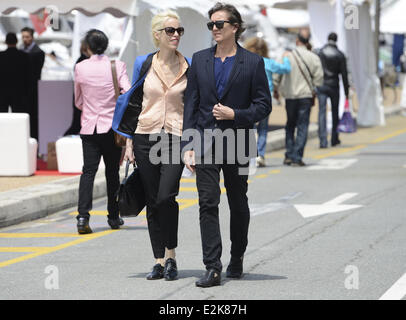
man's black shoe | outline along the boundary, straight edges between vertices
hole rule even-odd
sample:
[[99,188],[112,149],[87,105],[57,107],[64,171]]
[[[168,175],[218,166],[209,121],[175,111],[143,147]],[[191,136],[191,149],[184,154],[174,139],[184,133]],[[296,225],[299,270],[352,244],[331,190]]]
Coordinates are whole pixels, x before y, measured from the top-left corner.
[[146,279],[149,280],[153,280],[162,279],[164,276],[164,267],[160,264],[159,263],[155,265],[154,266],[151,272],[148,274]]
[[206,288],[208,287],[217,286],[221,284],[221,273],[214,269],[210,269],[206,272],[205,276],[200,279],[201,280],[196,281],[195,285],[198,287],[202,287]]
[[178,274],[177,265],[175,260],[171,258],[168,258],[165,263],[164,270],[164,274],[165,280],[170,281],[177,280],[178,276]]
[[339,140],[332,142],[332,147],[336,146],[341,144],[341,141]]
[[294,167],[302,167],[306,165],[301,159],[300,161],[296,161],[292,162],[291,166]]
[[227,266],[226,274],[227,278],[233,278],[238,279],[242,277],[243,273],[243,257],[232,257],[230,261],[228,268]]
[[284,165],[291,165],[293,161],[289,158],[285,157],[284,161],[283,162]]
[[89,225],[89,218],[81,217],[78,220],[77,225],[77,229],[79,234],[87,234],[92,233],[92,231]]
[[123,219],[119,217],[120,218],[112,219],[108,219],[108,223],[112,230],[113,229],[119,229],[121,225],[125,224]]

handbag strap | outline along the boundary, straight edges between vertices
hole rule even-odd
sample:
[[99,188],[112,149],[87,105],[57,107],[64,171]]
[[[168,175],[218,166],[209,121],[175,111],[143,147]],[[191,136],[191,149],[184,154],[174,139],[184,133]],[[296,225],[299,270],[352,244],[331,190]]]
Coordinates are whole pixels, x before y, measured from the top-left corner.
[[116,61],[114,60],[111,61],[111,66],[113,82],[114,86],[115,94],[115,99],[117,100],[120,94],[120,91],[118,83],[116,67]]
[[[296,50],[292,53],[292,54],[300,71],[302,75],[305,79],[313,95],[314,92],[314,89],[310,82],[308,78],[305,74],[295,54]],[[308,70],[311,77],[311,74],[306,64],[303,62]],[[302,58],[301,60],[303,61]]]

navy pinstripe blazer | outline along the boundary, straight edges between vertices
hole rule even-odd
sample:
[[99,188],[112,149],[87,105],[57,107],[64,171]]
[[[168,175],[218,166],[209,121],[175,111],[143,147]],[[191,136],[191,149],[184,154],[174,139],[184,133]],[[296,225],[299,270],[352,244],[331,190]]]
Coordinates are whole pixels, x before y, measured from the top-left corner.
[[[192,146],[189,139],[184,136],[182,144],[185,150],[194,148],[197,156],[202,156],[210,146],[204,145],[203,134],[204,129],[218,129],[225,130],[230,128],[235,131],[239,129],[246,130],[245,148],[248,148],[247,144],[255,144],[255,137],[248,133],[253,128],[255,123],[267,117],[272,109],[270,92],[264,66],[263,58],[256,54],[252,53],[238,45],[235,61],[222,97],[218,97],[216,87],[214,73],[214,56],[217,46],[194,53],[188,76],[188,81],[185,93],[183,130],[196,129],[200,132],[202,148],[201,152]],[[216,120],[212,113],[213,107],[217,102],[234,109],[235,115],[235,120]]]

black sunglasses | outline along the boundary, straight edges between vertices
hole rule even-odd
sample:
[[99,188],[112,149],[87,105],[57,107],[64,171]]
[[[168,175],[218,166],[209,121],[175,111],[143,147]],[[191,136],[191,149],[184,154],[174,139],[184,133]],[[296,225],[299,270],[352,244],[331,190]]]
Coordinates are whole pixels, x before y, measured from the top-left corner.
[[211,31],[212,31],[214,26],[215,24],[217,29],[222,29],[224,27],[224,23],[230,23],[231,25],[231,22],[227,20],[219,20],[214,22],[212,21],[208,22],[207,25],[208,29]]
[[184,33],[184,28],[182,27],[177,28],[177,29],[173,27],[167,27],[165,28],[157,30],[160,31],[165,30],[165,33],[169,36],[173,36],[175,33],[176,31],[181,37]]

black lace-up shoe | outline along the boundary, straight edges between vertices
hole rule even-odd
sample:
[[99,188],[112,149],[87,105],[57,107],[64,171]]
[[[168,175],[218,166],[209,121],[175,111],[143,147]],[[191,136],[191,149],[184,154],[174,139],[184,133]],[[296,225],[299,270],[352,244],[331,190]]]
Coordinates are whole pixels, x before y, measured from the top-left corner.
[[162,279],[164,276],[164,268],[161,264],[157,263],[159,264],[154,265],[152,271],[148,274],[146,279],[149,280],[153,280]]
[[164,276],[165,280],[170,281],[177,280],[178,276],[178,274],[177,265],[175,260],[171,258],[170,258],[166,260],[164,268]]

